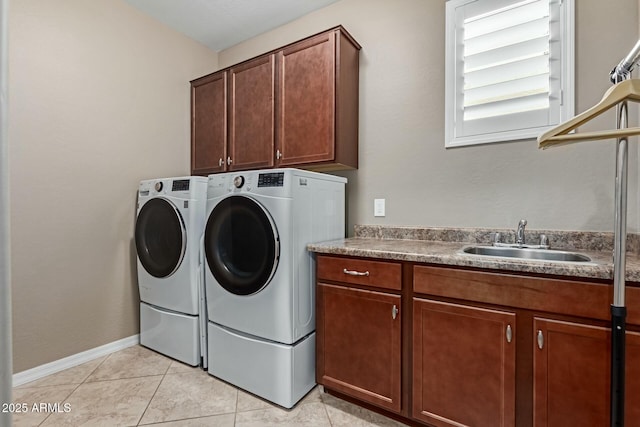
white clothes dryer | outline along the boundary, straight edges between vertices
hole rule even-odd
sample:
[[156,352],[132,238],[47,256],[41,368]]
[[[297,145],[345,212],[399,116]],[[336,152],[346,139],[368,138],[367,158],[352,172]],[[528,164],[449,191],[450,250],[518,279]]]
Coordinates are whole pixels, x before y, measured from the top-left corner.
[[305,249],[308,243],[342,238],[345,234],[345,178],[295,169],[273,169],[209,175],[207,194],[207,219],[204,238],[205,272],[208,317],[209,373],[279,405],[290,408],[315,385],[315,266],[313,256]]
[[145,346],[190,365],[197,366],[206,361],[206,321],[202,264],[204,260],[200,250],[205,218],[207,177],[177,177],[141,181],[139,186],[137,214],[135,228],[135,240],[137,255],[137,267],[140,296],[140,343]]

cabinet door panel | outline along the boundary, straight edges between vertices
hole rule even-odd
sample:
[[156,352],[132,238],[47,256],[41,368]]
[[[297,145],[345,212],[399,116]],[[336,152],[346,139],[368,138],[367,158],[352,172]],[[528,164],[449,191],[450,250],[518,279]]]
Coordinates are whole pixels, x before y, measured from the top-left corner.
[[[542,336],[542,349],[536,344],[534,351],[534,426],[556,426],[579,425],[600,426],[609,425],[610,407],[610,331],[606,328],[539,318],[534,318],[534,334]],[[625,426],[640,426],[640,334],[627,331],[626,342],[626,373]]]
[[[436,426],[457,426],[464,425],[480,427],[511,426],[515,425],[515,314],[430,300],[414,299],[413,320],[413,417]],[[511,340],[507,340],[507,328],[510,328]]]
[[192,131],[191,164],[192,174],[203,174],[224,171],[225,167],[224,160],[226,156],[227,134],[227,72],[221,72],[192,83]]
[[280,93],[278,148],[281,154],[279,166],[334,160],[335,126],[335,32],[329,32],[312,38],[288,48],[278,54]]
[[400,411],[401,381],[401,313],[394,314],[394,308],[400,310],[400,296],[323,284],[318,284],[318,311],[317,315],[318,359],[317,382],[328,387],[376,405],[398,412]]
[[230,69],[230,137],[229,156],[232,164],[228,165],[229,170],[237,170],[267,168],[274,166],[274,125],[275,64],[274,55],[267,55],[247,62]]

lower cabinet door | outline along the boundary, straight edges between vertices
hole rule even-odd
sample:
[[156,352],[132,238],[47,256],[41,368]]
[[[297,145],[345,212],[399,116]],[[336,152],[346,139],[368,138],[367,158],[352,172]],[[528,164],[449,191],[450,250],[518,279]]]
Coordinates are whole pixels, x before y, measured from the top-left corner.
[[397,412],[401,411],[401,329],[400,296],[339,286],[318,284],[317,291],[318,308],[316,317],[317,321],[317,382],[327,387],[369,403]]
[[491,427],[515,425],[515,335],[516,317],[514,313],[415,298],[413,302],[413,417],[434,426],[458,426]]
[[[534,325],[534,423],[534,427],[553,426],[561,427],[570,426],[606,426],[610,424],[610,329],[602,327],[540,318],[534,318]],[[640,426],[640,334],[633,332],[626,332],[626,367],[625,426]]]

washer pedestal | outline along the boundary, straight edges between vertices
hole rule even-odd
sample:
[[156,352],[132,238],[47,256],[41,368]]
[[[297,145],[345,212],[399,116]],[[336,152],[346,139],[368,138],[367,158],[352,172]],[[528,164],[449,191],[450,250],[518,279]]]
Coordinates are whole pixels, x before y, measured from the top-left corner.
[[200,358],[199,317],[167,311],[141,302],[140,307],[140,344],[145,346],[175,359],[193,366],[200,366]]

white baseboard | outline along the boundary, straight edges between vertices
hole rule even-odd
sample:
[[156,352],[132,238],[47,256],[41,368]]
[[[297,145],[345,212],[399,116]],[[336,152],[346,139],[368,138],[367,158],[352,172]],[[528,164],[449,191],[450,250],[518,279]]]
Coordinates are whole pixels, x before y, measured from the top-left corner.
[[126,348],[139,344],[139,334],[106,344],[62,359],[41,365],[31,369],[14,374],[12,381],[14,387],[18,386],[73,367]]

